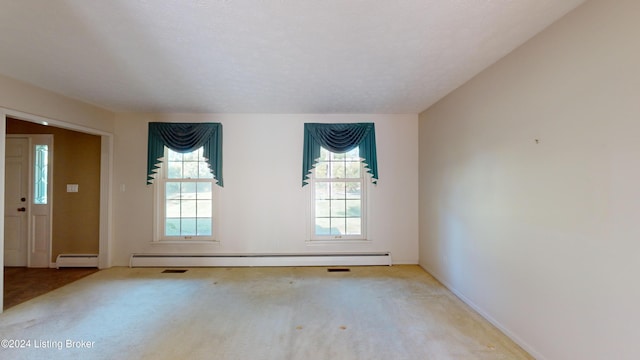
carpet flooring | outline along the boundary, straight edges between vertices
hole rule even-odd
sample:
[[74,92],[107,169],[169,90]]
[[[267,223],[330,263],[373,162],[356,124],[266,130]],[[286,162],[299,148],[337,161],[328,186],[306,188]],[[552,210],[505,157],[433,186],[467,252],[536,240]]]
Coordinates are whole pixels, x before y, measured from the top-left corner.
[[2,359],[365,359],[481,359],[532,359],[527,353],[467,306],[418,266],[380,266],[376,267],[352,267],[348,271],[330,272],[320,267],[262,268],[191,268],[182,273],[164,273],[158,268],[113,268],[97,272],[65,286],[11,308],[0,315],[0,338],[29,342],[29,346],[0,349]]

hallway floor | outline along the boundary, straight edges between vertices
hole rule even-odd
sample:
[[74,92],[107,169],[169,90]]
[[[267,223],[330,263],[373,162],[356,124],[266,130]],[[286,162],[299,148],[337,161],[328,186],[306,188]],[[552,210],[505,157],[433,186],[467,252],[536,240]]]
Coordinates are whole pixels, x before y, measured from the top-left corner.
[[532,359],[529,355],[489,323],[468,307],[418,266],[374,267],[351,267],[350,271],[329,272],[323,267],[273,268],[191,268],[183,273],[164,273],[158,268],[114,268],[103,270],[7,310],[0,317],[0,338],[29,340],[29,348],[1,349],[5,358],[18,359],[333,359]]
[[64,268],[60,269],[42,268],[10,267],[4,267],[4,287],[3,308],[6,310],[16,305],[31,299],[68,284],[90,274],[97,272],[98,268]]

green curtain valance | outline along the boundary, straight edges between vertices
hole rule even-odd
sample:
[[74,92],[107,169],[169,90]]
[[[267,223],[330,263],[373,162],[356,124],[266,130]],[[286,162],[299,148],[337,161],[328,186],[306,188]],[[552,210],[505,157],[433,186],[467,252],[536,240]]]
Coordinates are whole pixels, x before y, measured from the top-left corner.
[[219,186],[223,187],[222,164],[222,124],[218,123],[174,123],[150,122],[148,130],[148,151],[147,174],[147,184],[151,184],[154,179],[152,175],[156,172],[160,162],[159,158],[164,157],[164,148],[165,146],[174,151],[182,153],[191,152],[203,146],[203,155],[207,162],[212,173],[217,180]]
[[308,178],[313,167],[320,157],[321,146],[332,152],[345,153],[359,146],[359,156],[364,159],[365,167],[367,172],[371,173],[374,184],[377,183],[378,177],[377,158],[375,136],[375,128],[373,123],[347,123],[335,124],[305,123],[304,131],[303,167],[302,174],[302,186],[306,185]]

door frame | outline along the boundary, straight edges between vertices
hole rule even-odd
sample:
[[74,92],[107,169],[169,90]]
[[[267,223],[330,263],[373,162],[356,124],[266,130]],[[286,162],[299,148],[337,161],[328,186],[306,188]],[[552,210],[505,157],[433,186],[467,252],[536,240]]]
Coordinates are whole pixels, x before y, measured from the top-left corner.
[[[103,131],[84,126],[0,107],[0,189],[0,203],[4,204],[5,170],[6,121],[7,117],[48,126],[52,126],[99,136],[101,137],[100,193],[99,251],[98,256],[99,269],[111,268],[112,220],[113,205],[112,201],[113,143],[113,134]],[[0,221],[0,295],[4,293],[4,221]],[[0,218],[4,219],[4,206],[0,206]],[[0,314],[3,308],[3,296],[0,296]]]

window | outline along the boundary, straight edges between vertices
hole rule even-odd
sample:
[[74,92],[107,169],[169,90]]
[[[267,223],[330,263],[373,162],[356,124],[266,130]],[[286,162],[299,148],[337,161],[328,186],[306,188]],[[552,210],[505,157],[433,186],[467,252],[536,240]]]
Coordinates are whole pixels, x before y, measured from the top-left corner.
[[184,153],[179,153],[165,147],[165,160],[159,172],[159,176],[157,180],[157,193],[159,201],[157,239],[166,241],[176,240],[180,241],[187,240],[213,240],[214,228],[214,198],[213,194],[214,184],[214,178],[204,157],[202,147],[192,152]]
[[312,193],[312,240],[359,239],[365,239],[365,186],[363,164],[359,155],[358,147],[345,153],[337,153],[331,152],[324,148],[320,149],[320,157],[311,177]]
[[34,149],[35,156],[34,167],[34,194],[33,199],[35,205],[46,205],[48,200],[48,145],[43,145],[37,144]]

